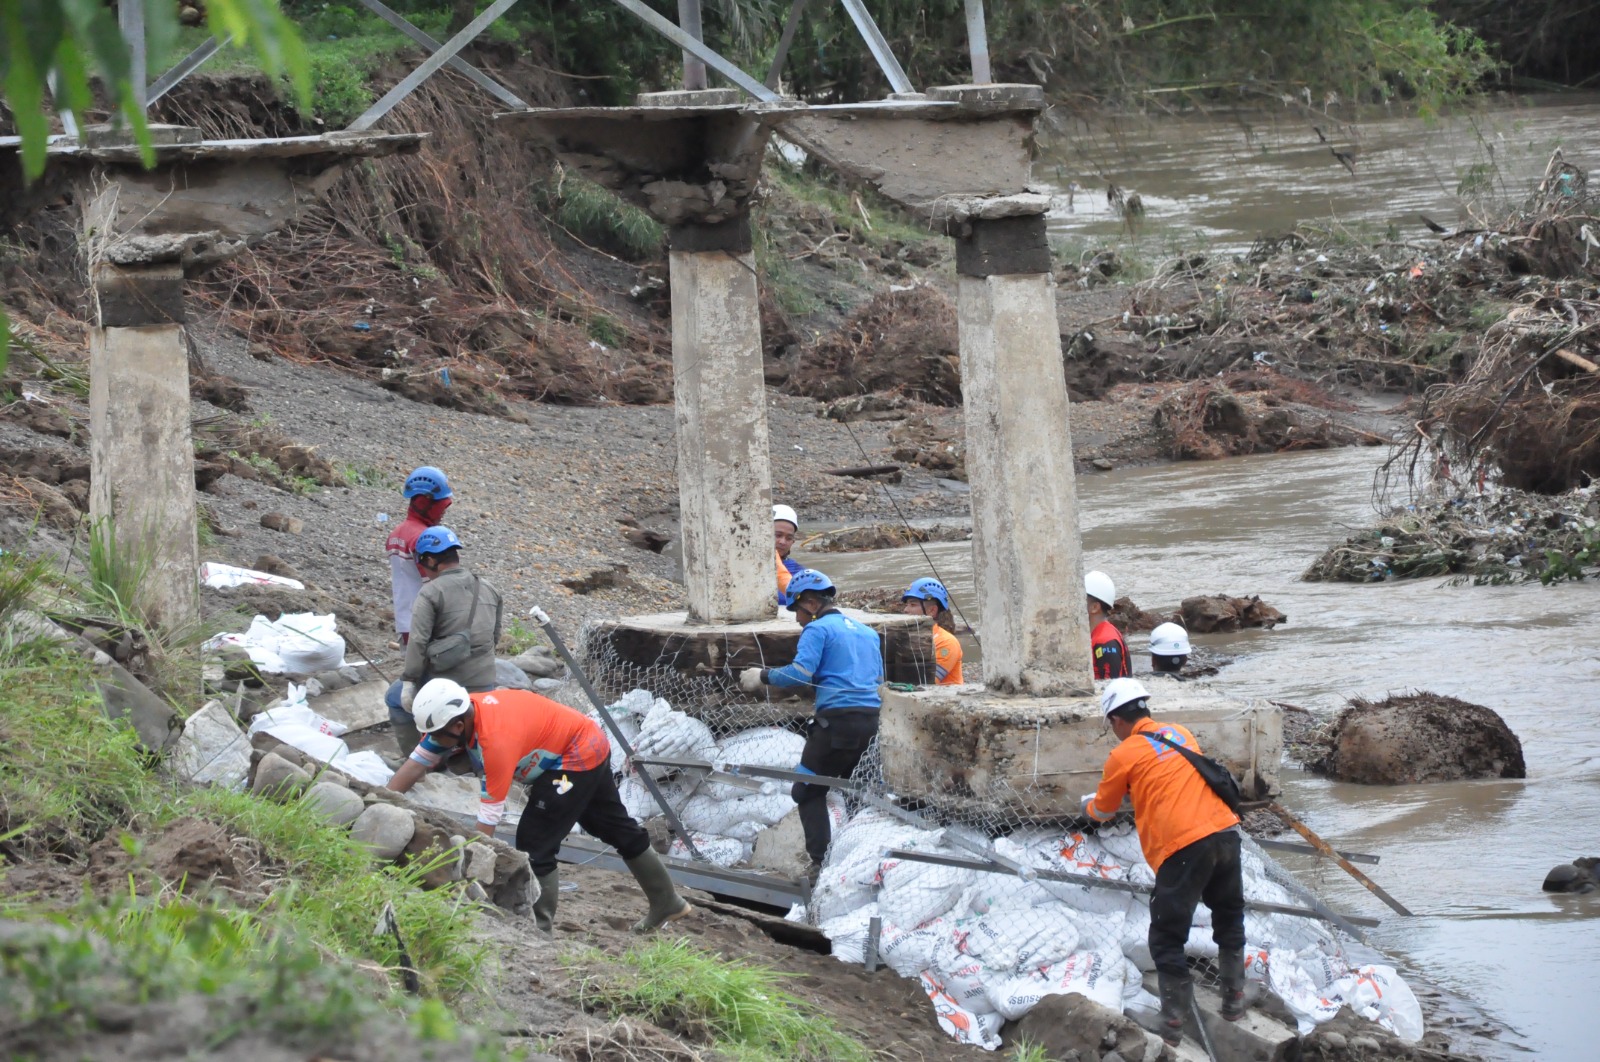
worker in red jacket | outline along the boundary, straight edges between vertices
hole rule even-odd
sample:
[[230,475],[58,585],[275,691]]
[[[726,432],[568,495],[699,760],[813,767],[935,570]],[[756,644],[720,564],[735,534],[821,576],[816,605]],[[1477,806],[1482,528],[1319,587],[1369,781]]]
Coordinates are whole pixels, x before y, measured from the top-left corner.
[[1120,632],[1110,621],[1110,614],[1115,602],[1115,589],[1112,579],[1102,571],[1090,571],[1085,578],[1088,614],[1091,627],[1091,642],[1095,680],[1131,677],[1131,661],[1126,643]]

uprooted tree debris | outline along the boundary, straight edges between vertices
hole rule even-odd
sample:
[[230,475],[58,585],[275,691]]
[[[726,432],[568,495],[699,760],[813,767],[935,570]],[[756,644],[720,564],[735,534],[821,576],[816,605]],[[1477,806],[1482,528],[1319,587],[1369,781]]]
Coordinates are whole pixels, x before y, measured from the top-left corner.
[[1482,778],[1523,778],[1527,773],[1520,741],[1493,709],[1426,691],[1391,695],[1377,702],[1355,697],[1333,720],[1298,729],[1293,753],[1311,769],[1342,781],[1390,785]]

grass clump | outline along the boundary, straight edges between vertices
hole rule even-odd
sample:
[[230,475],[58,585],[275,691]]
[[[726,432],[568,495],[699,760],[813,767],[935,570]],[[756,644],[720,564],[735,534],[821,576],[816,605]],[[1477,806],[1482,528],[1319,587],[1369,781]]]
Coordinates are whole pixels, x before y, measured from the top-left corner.
[[769,968],[697,949],[682,939],[661,939],[629,949],[605,970],[584,980],[585,999],[615,1013],[642,1016],[656,1024],[705,1041],[717,1052],[747,1062],[869,1062],[872,1053],[815,1008],[782,987],[784,975]]
[[497,649],[501,654],[515,656],[544,643],[544,637],[542,631],[519,616],[511,616],[504,629]]
[[557,166],[553,179],[538,187],[537,193],[541,206],[555,223],[577,239],[632,261],[648,260],[660,255],[665,237],[664,228],[640,208],[621,199],[611,191],[594,182],[568,172]]

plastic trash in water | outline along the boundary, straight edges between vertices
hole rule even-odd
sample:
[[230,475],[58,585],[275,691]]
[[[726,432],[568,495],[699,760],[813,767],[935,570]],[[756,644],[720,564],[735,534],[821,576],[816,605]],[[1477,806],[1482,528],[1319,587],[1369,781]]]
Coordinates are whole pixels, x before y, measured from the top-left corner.
[[439,376],[441,381],[446,388],[450,387],[451,383],[449,371],[447,367],[441,367],[439,371]]
[[353,322],[352,327],[356,330],[366,332],[371,331],[371,326],[370,322],[363,321]]

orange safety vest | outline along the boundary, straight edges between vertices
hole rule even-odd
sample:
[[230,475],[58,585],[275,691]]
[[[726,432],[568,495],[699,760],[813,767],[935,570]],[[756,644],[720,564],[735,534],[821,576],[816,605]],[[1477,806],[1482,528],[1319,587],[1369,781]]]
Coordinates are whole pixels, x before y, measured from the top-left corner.
[[959,684],[963,683],[962,670],[963,649],[956,635],[942,627],[935,624],[932,630],[937,684]]

